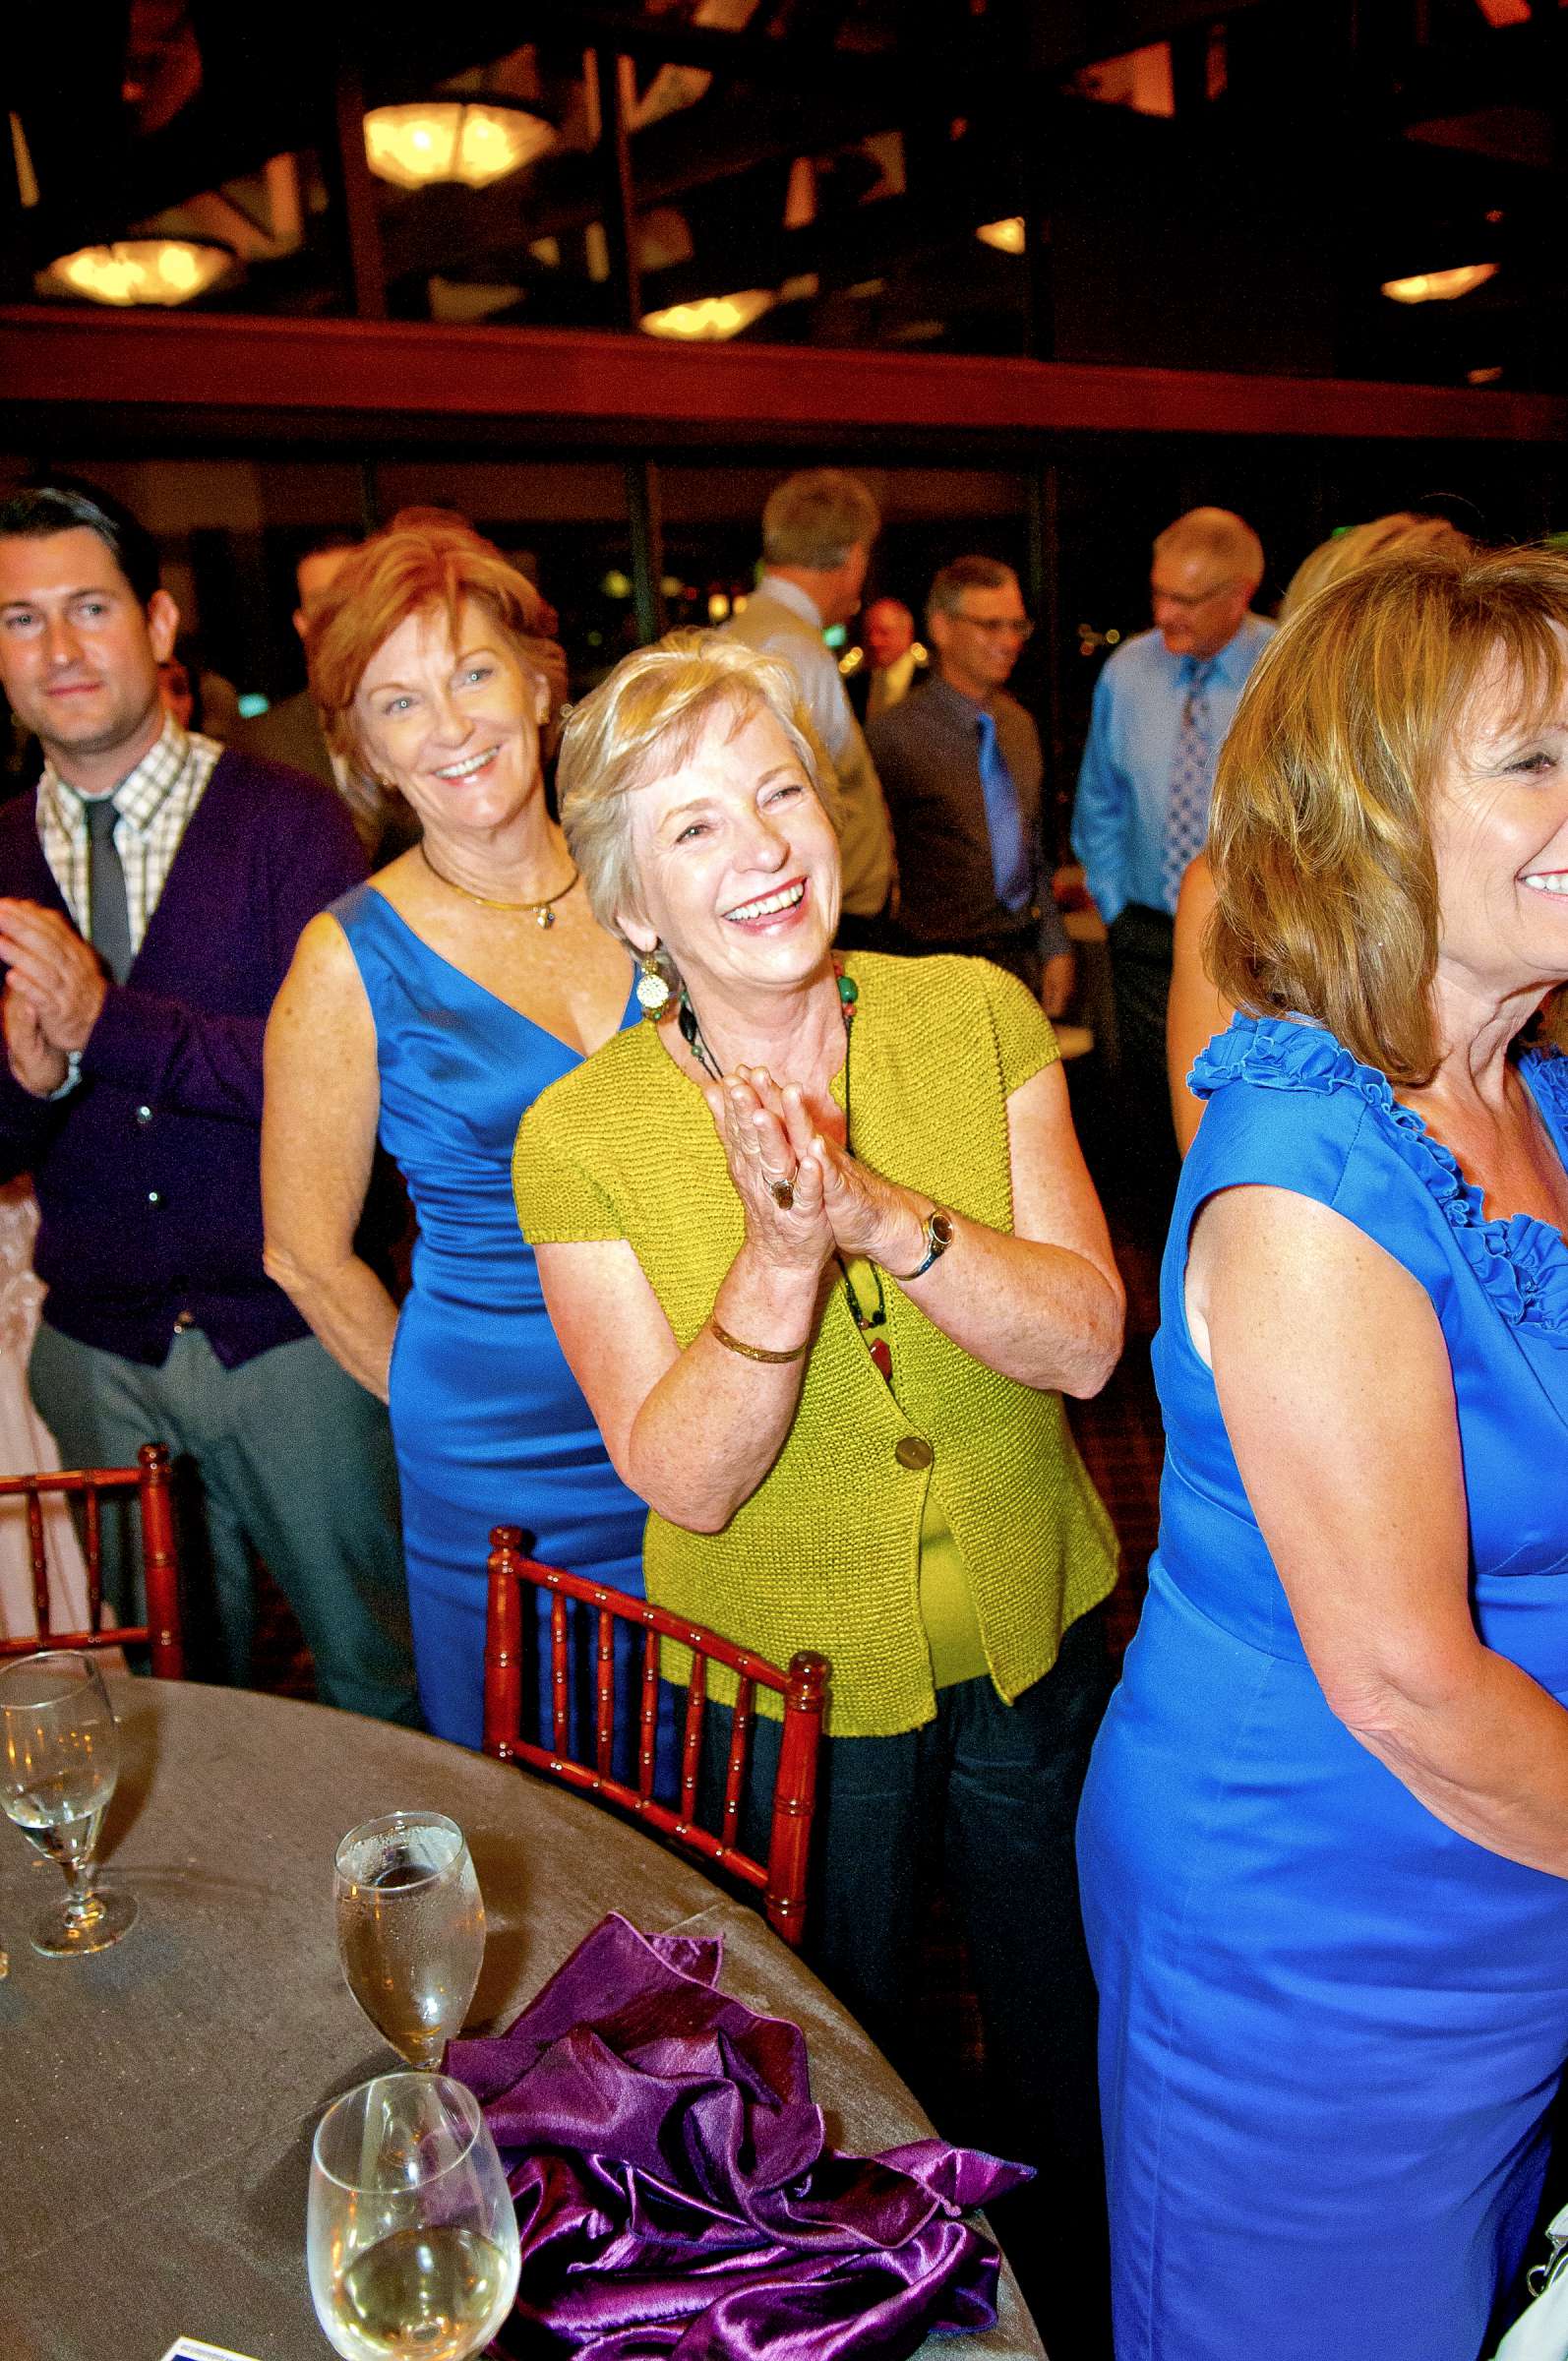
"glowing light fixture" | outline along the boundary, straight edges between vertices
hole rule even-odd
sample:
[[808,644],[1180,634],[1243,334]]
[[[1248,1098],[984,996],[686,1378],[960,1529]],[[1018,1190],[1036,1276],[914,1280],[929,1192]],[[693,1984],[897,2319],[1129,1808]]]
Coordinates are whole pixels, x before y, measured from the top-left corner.
[[178,306],[205,293],[235,268],[232,251],[218,244],[168,238],[123,240],[109,245],[84,248],[57,259],[38,278],[40,292],[67,292],[101,303],[120,306],[145,305]]
[[1492,262],[1397,278],[1382,283],[1381,290],[1384,296],[1402,304],[1416,304],[1435,300],[1452,300],[1469,293],[1494,276],[1498,266]]
[[1023,216],[1011,216],[979,225],[975,232],[977,239],[997,251],[1013,255],[1023,255],[1026,244],[1026,228]]
[[777,298],[772,290],[753,289],[718,297],[708,297],[643,314],[640,328],[654,335],[681,340],[724,340],[740,333],[773,306]]
[[542,117],[507,103],[495,101],[433,100],[380,107],[367,112],[364,121],[367,162],[374,174],[406,190],[441,182],[459,182],[476,189],[490,185],[532,162],[556,143],[556,129]]

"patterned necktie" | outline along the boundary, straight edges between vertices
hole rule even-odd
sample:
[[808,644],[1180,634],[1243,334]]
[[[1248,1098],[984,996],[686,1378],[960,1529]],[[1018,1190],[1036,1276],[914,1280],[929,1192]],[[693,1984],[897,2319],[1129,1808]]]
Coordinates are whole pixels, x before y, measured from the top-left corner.
[[1212,786],[1213,742],[1207,691],[1216,660],[1186,658],[1187,685],[1171,774],[1162,874],[1165,908],[1174,913],[1182,876],[1206,840]]
[[112,831],[118,815],[112,796],[106,796],[86,802],[90,846],[89,927],[90,939],[116,983],[124,982],[133,958],[125,873]]
[[980,776],[992,854],[993,873],[997,900],[1010,912],[1017,913],[1027,909],[1033,898],[1034,876],[1026,845],[1015,784],[998,745],[994,717],[983,709],[978,716]]

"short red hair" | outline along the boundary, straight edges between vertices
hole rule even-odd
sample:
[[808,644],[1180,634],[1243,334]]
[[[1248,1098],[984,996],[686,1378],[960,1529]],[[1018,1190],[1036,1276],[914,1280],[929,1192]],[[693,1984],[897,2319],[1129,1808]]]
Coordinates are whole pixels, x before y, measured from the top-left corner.
[[425,510],[416,523],[395,519],[392,527],[363,544],[340,569],[312,616],[305,640],[311,692],[321,713],[324,731],[332,753],[362,765],[366,760],[353,724],[353,702],[365,670],[386,641],[409,617],[444,608],[455,642],[465,600],[482,605],[531,671],[537,670],[525,642],[540,635],[540,594],[486,540],[454,517],[450,522]]

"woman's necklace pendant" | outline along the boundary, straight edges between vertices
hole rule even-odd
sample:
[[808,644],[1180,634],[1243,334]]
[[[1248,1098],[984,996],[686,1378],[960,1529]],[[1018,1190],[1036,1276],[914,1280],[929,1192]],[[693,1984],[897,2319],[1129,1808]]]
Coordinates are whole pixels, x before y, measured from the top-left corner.
[[555,925],[556,919],[554,910],[546,905],[537,908],[535,912],[536,924],[542,929],[550,929]]

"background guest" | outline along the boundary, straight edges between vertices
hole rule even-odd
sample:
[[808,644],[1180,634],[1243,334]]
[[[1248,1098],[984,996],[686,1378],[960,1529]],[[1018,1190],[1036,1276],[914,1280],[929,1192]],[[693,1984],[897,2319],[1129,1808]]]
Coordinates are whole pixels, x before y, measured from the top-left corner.
[[[391,1440],[381,1407],[331,1361],[263,1268],[258,1165],[264,1021],[305,922],[364,873],[361,852],[339,805],[303,775],[237,756],[182,729],[160,702],[158,665],[172,654],[179,613],[158,580],[156,550],[135,519],[96,489],[58,478],[0,503],[0,681],[47,757],[34,794],[0,812],[0,956],[8,965],[3,1013],[9,1070],[0,1079],[0,1173],[32,1172],[41,1212],[35,1266],[49,1293],[30,1363],[33,1399],[72,1467],[130,1465],[145,1440],[163,1439],[200,1482],[207,1514],[185,1536],[192,1571],[205,1539],[210,1586],[190,1599],[200,1624],[216,1617],[216,1671],[238,1682],[249,1674],[256,1617],[253,1551],[294,1605],[324,1701],[387,1719],[415,1720]],[[121,1621],[142,1620],[134,1571],[110,1551],[107,1592]]]
[[[478,535],[436,524],[387,532],[350,557],[311,619],[311,681],[334,753],[408,799],[423,839],[306,931],[269,1029],[264,1173],[269,1265],[340,1363],[390,1407],[396,1443],[420,1695],[432,1729],[470,1747],[481,1742],[487,1535],[498,1521],[523,1525],[544,1559],[639,1592],[643,1506],[619,1483],[554,1338],[513,1206],[507,1163],[520,1114],[533,1095],[636,1014],[629,954],[595,923],[560,830],[545,809],[538,746],[549,691],[528,653],[538,620],[534,591]],[[411,1294],[401,1309],[356,1251],[355,1239],[378,1133],[406,1179],[419,1221]]]
[[158,665],[160,695],[167,709],[186,732],[198,731],[221,744],[232,741],[238,722],[237,695],[230,681],[203,664],[197,640],[188,634],[179,634],[170,656]]
[[862,641],[866,660],[848,680],[849,698],[863,726],[896,704],[929,676],[929,652],[916,640],[914,614],[901,600],[884,596],[870,603],[862,618]]
[[900,887],[897,947],[914,952],[944,950],[988,957],[1021,978],[1053,1017],[1062,1012],[1071,989],[1074,957],[1050,887],[1051,865],[1045,857],[1041,801],[1043,757],[1035,722],[1004,690],[1032,629],[1012,569],[984,556],[965,556],[942,569],[932,583],[926,625],[936,653],[936,676],[920,695],[897,703],[870,726],[869,741],[889,804],[899,848]]
[[894,875],[893,845],[880,784],[835,661],[821,638],[825,627],[848,622],[857,612],[872,550],[881,520],[874,500],[858,477],[826,467],[794,475],[775,488],[766,503],[762,519],[764,573],[742,612],[725,625],[726,635],[786,664],[831,765],[837,790],[843,854],[842,938],[846,942],[877,940]]
[[1079,1833],[1087,1920],[1098,1978],[1119,2350],[1180,2361],[1377,2354],[1380,2361],[1476,2361],[1495,2298],[1518,2267],[1542,2186],[1545,2115],[1568,2054],[1568,1490],[1561,1478],[1568,1382],[1568,1059],[1520,1042],[1568,961],[1568,561],[1539,551],[1474,558],[1450,550],[1376,560],[1309,598],[1262,658],[1222,754],[1210,848],[1219,894],[1213,969],[1239,1014],[1196,1065],[1208,1109],[1183,1170],[1165,1259],[1156,1362],[1169,1448],[1149,1601],[1094,1758]]
[[1230,511],[1200,507],[1176,519],[1155,541],[1151,592],[1155,628],[1122,643],[1107,662],[1096,685],[1072,821],[1072,843],[1108,935],[1117,1032],[1124,1132],[1135,1145],[1145,1222],[1162,1232],[1176,1165],[1166,1078],[1166,1018],[1173,960],[1173,918],[1181,878],[1205,837],[1216,757],[1244,684],[1274,626],[1248,610],[1263,575],[1263,553],[1255,532]]
[[[1097,1391],[1117,1355],[1123,1302],[1100,1209],[1078,1151],[1051,1027],[1018,982],[980,961],[832,956],[840,875],[825,769],[788,672],[725,638],[684,632],[625,661],[568,721],[560,769],[564,825],[601,920],[635,947],[650,981],[677,983],[666,1021],[623,1034],[541,1098],[522,1122],[515,1165],[518,1206],[557,1328],[622,1475],[649,1503],[648,1593],[782,1665],[797,1648],[820,1649],[832,1665],[828,1741],[818,1783],[817,1963],[859,2017],[908,2066],[910,1977],[928,1838],[939,1830],[974,1961],[994,2090],[990,2141],[1042,2166],[1028,2239],[1047,2334],[1061,2352],[1089,2352],[1105,2309],[1090,1986],[1080,1939],[1070,1839],[1075,1797],[1108,1678],[1099,1605],[1116,1581],[1115,1539],[1067,1430],[1060,1394]],[[778,1723],[764,1721],[758,1749],[776,1759]]]
[[[239,723],[234,740],[239,750],[305,770],[338,792],[339,779],[325,738],[316,704],[308,686]],[[297,601],[291,620],[302,646],[306,640],[312,616],[350,556],[361,544],[362,535],[335,531],[321,536],[301,553],[295,568]],[[359,807],[350,802],[351,814],[368,853],[374,850],[380,827],[371,826],[369,799],[362,797]]]
[[[1184,1157],[1201,1119],[1203,1102],[1187,1087],[1187,1077],[1201,1049],[1228,1025],[1233,1009],[1214,985],[1205,963],[1204,942],[1216,896],[1207,852],[1199,852],[1189,864],[1181,882],[1175,916],[1172,978],[1167,1016],[1168,1084],[1178,1149]],[[1469,538],[1443,518],[1397,512],[1333,535],[1315,548],[1296,571],[1282,603],[1281,620],[1285,620],[1312,595],[1375,556],[1425,549],[1468,550]]]

